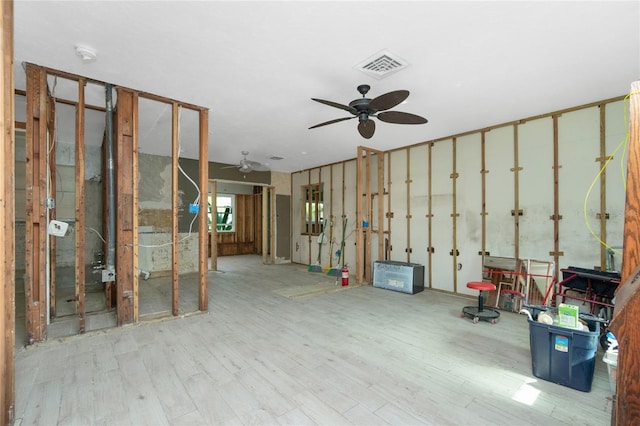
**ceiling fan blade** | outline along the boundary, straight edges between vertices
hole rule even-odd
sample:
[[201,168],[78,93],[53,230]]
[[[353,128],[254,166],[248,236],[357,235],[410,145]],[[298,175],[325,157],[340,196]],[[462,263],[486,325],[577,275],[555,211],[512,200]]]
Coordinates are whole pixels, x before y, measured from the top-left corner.
[[366,139],[370,139],[374,134],[375,130],[375,123],[373,120],[367,119],[368,120],[360,121],[358,125],[358,130],[362,137]]
[[381,111],[387,110],[394,107],[404,101],[409,95],[409,91],[405,90],[398,90],[381,95],[375,98],[370,102],[369,106],[370,110]]
[[408,113],[395,111],[390,111],[377,114],[377,118],[384,122],[400,124],[424,124],[428,122],[428,120],[420,116]]
[[258,171],[268,171],[270,170],[268,166],[262,163],[256,161],[248,160],[247,159],[246,164],[251,170]]
[[355,118],[355,116],[353,117],[348,117],[336,119],[325,122],[309,127],[309,129],[313,129],[319,127],[335,123],[343,121],[348,120]]
[[314,98],[310,98],[313,100],[320,103],[347,111],[354,115],[357,114],[357,110],[354,108],[350,106],[345,105],[330,101]]

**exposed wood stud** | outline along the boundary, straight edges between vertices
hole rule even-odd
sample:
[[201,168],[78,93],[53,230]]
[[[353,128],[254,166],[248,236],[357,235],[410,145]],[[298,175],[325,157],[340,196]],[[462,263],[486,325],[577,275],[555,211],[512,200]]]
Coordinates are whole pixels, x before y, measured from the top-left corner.
[[[481,219],[481,253],[487,253],[486,240],[487,240],[486,235],[487,224],[486,217],[488,213],[486,209],[486,173],[488,172],[486,169],[486,132],[482,131],[481,134],[481,153],[480,157],[481,181],[481,213],[480,211]],[[482,259],[482,264],[484,264],[484,259]]]
[[[55,142],[55,124],[56,104],[51,97],[47,97],[48,107],[48,156],[49,180],[48,187],[51,188],[48,197],[53,200],[53,206],[48,208],[48,219],[52,220],[56,219],[56,204],[57,200],[56,193],[57,182],[56,159],[57,145]],[[49,289],[49,318],[52,319],[56,317],[57,302],[56,291],[56,275],[57,267],[56,262],[57,238],[49,238],[49,281],[48,285]]]
[[[199,176],[200,204],[198,228],[199,232],[199,263],[198,268],[199,278],[198,309],[203,312],[208,310],[208,285],[207,281],[208,269],[209,238],[208,231],[208,196],[209,192],[208,161],[208,110],[201,110],[199,113]],[[212,212],[213,219],[217,216]],[[212,223],[212,228],[215,228],[215,223]]]
[[[211,268],[214,272],[218,270],[217,266],[218,252],[218,243],[217,245],[218,237],[217,226],[212,223],[210,241],[211,263]],[[211,201],[211,208],[212,214],[215,217],[217,210],[217,181],[214,180],[210,182],[212,198]]]
[[118,87],[117,92],[118,100],[116,114],[115,127],[116,187],[116,306],[116,321],[119,326],[136,322],[135,314],[136,310],[134,306],[136,302],[134,279],[137,284],[138,273],[135,269],[134,258],[137,258],[138,248],[133,236],[137,234],[136,217],[137,208],[134,197],[134,176],[137,176],[138,170],[133,171],[136,152],[137,130],[136,114],[137,106],[137,93]]
[[617,361],[616,380],[616,396],[612,410],[612,425],[632,425],[640,424],[640,408],[637,397],[640,393],[640,377],[637,373],[640,360],[640,336],[637,330],[637,320],[640,315],[640,292],[638,292],[638,278],[640,271],[640,200],[638,189],[640,185],[640,81],[632,82],[629,98],[629,135],[625,215],[623,235],[623,254],[621,276],[622,285],[617,288],[613,318],[609,327],[625,349],[620,351]]
[[520,204],[519,193],[520,193],[519,172],[523,169],[519,164],[519,129],[518,124],[513,124],[513,138],[514,158],[513,156],[514,167],[510,170],[514,172],[513,180],[514,178],[514,208],[512,211],[512,215],[514,218],[514,257],[519,260],[520,257],[520,236],[519,232],[520,218],[523,214],[523,210],[519,208]]
[[[411,163],[410,159],[411,157],[410,153],[411,149],[407,147],[406,151],[406,166],[405,164],[406,176],[405,182],[406,184],[406,203],[407,215],[405,216],[406,220],[406,234],[407,242],[406,240],[407,247],[411,247],[411,182],[412,184],[411,175]],[[407,256],[406,261],[411,263],[411,252],[406,250]]]
[[[600,213],[596,213],[595,218],[599,220],[602,218],[602,214]],[[609,213],[605,213],[604,217],[606,221],[607,220],[611,218],[610,217]]]
[[172,257],[172,315],[176,317],[179,313],[179,234],[178,224],[180,196],[179,189],[179,142],[178,138],[180,125],[179,118],[180,113],[178,103],[172,102],[172,153],[171,157],[172,161],[172,178],[171,182],[172,190],[172,210],[171,214],[172,230],[172,243],[171,247]]
[[385,217],[389,219],[394,217],[394,213],[392,212],[388,212],[384,215],[387,216]]
[[82,79],[78,81],[78,102],[76,108],[76,119],[75,174],[75,281],[76,313],[78,317],[78,329],[79,333],[85,333],[85,284],[86,280],[85,271],[86,258],[85,260],[85,215],[85,142],[84,138],[85,134],[85,83]]
[[2,1],[0,5],[0,11],[2,42],[0,49],[2,60],[0,67],[0,82],[2,89],[2,102],[0,102],[0,115],[2,135],[2,150],[0,150],[0,210],[0,219],[3,223],[0,227],[0,257],[4,260],[0,264],[0,320],[0,329],[2,333],[0,348],[0,425],[14,425],[15,417],[15,277],[15,161],[14,94],[13,33],[14,1]]
[[[612,156],[607,156],[606,149],[606,109],[604,104],[599,106],[600,132],[599,136],[600,162],[599,186],[600,194],[598,219],[603,218],[608,219],[606,192],[607,194],[606,181],[607,174],[606,171],[606,163],[614,157]],[[606,270],[607,260],[607,249],[604,244],[600,244],[600,267],[602,270]],[[599,237],[601,241],[607,241],[607,225],[605,220],[600,220],[600,233]]]
[[[458,241],[457,231],[458,233],[457,225],[459,214],[457,208],[457,179],[459,175],[457,171],[457,138],[452,138],[452,155],[453,171],[451,175],[452,179],[453,205],[452,207],[453,211],[451,215],[452,219],[452,239],[454,247],[452,251],[453,259],[452,258],[453,278],[453,292],[457,294],[457,274],[457,257],[459,253],[457,249]],[[453,254],[455,250],[455,256]]]
[[27,165],[26,176],[26,211],[25,232],[26,236],[25,259],[26,336],[26,344],[32,344],[46,339],[46,310],[47,302],[45,289],[46,283],[46,255],[45,251],[47,235],[46,230],[46,201],[47,195],[46,174],[47,166],[46,162],[47,144],[47,104],[46,74],[41,67],[28,64],[26,69],[27,79],[27,93],[26,160]]

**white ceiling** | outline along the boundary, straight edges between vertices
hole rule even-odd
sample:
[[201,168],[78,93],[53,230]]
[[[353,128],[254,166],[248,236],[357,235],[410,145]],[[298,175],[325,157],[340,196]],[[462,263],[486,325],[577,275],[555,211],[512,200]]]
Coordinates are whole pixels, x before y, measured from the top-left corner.
[[[640,6],[638,1],[508,1],[383,1],[256,1],[35,1],[15,0],[15,43],[16,87],[24,89],[24,73],[20,64],[25,61],[209,108],[209,160],[235,164],[248,149],[250,159],[269,163],[274,170],[290,172],[355,157],[357,145],[386,150],[626,94],[632,81],[640,79]],[[412,92],[406,103],[393,109],[428,117],[428,125],[401,125],[378,122],[375,136],[367,141],[356,131],[357,119],[308,130],[311,125],[350,115],[345,111],[309,100],[313,97],[345,104],[359,97],[356,86],[369,83],[371,98],[393,90],[406,89]],[[171,108],[148,101],[142,105],[140,151],[165,154],[170,153]],[[377,81],[354,67],[384,48],[410,63],[407,68]],[[185,110],[181,118],[182,156],[197,158],[197,115]],[[97,61],[84,64],[74,51],[78,43],[96,50]],[[267,158],[273,154],[286,158],[277,162]]]

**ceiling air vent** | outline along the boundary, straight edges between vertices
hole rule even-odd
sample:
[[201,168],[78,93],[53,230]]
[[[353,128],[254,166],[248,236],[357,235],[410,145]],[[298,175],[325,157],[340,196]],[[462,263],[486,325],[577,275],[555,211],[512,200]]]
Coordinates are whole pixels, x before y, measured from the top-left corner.
[[377,79],[381,79],[402,69],[408,66],[407,62],[396,55],[386,50],[382,50],[364,61],[357,65],[356,68],[365,73]]

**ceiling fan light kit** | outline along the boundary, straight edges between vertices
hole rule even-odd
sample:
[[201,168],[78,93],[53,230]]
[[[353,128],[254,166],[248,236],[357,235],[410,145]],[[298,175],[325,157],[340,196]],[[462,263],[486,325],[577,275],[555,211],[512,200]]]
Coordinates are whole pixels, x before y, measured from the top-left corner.
[[386,111],[405,101],[409,95],[409,91],[405,90],[398,90],[384,94],[372,99],[365,97],[370,89],[370,85],[362,84],[357,87],[358,92],[363,96],[361,98],[351,101],[348,106],[334,102],[315,98],[310,99],[326,105],[344,110],[352,114],[352,117],[345,117],[332,120],[315,125],[308,129],[312,129],[358,117],[359,122],[357,128],[361,136],[366,139],[370,139],[375,134],[375,123],[372,118],[377,118],[381,121],[389,123],[402,124],[423,124],[427,123],[427,119],[417,115],[398,111]]

